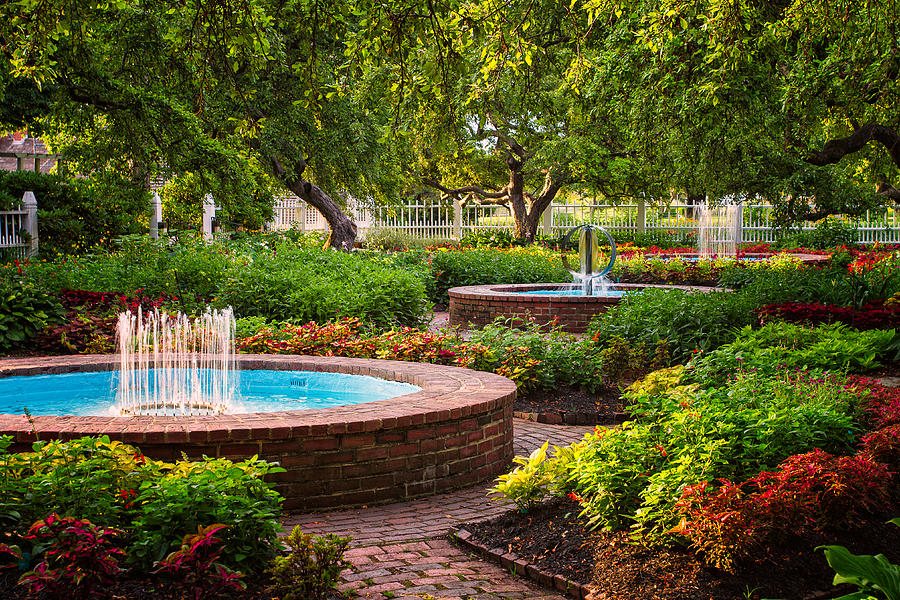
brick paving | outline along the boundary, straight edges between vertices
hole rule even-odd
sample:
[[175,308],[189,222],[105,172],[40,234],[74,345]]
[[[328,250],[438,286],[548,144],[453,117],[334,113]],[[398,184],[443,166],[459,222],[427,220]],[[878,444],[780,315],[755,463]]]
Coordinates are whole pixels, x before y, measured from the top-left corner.
[[[446,539],[451,526],[492,517],[509,509],[509,503],[489,499],[486,495],[487,483],[466,489],[416,500],[372,507],[327,512],[290,515],[284,522],[287,532],[298,524],[305,532],[318,535],[329,533],[352,536],[351,548],[346,555],[352,566],[342,574],[341,589],[361,599],[370,600],[562,600],[562,596],[513,575],[499,566],[467,555]],[[585,426],[557,426],[516,419],[514,423],[514,442],[516,453],[526,455],[549,439],[552,445],[565,445],[581,439],[593,427]]]

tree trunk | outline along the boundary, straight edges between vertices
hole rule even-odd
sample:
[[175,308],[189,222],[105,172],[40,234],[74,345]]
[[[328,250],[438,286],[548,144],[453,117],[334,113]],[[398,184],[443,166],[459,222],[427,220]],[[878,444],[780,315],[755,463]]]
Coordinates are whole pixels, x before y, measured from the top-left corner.
[[527,238],[527,229],[526,220],[527,214],[525,201],[524,182],[524,178],[521,172],[523,163],[510,154],[506,160],[509,170],[508,201],[514,217],[514,230],[516,238]]
[[686,190],[686,204],[690,205],[686,209],[686,218],[691,219],[695,218],[695,207],[702,204],[705,200],[705,194],[690,190]]
[[[357,227],[346,215],[337,203],[325,192],[313,183],[298,176],[291,176],[275,156],[268,157],[273,174],[280,181],[293,193],[321,213],[330,227],[330,232],[323,247],[331,248],[348,252],[352,250],[356,239]],[[296,166],[296,172],[302,173],[306,165],[302,158]]]

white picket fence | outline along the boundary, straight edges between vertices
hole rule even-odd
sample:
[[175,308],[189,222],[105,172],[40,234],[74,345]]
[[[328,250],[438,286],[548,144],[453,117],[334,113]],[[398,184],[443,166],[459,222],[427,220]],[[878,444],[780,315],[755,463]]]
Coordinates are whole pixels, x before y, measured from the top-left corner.
[[29,191],[24,193],[20,206],[15,209],[6,211],[0,211],[0,256],[7,258],[24,258],[33,256],[37,253],[39,245],[37,222],[37,202],[33,193]]
[[[417,238],[459,238],[467,232],[492,229],[513,229],[513,216],[505,207],[440,203],[416,202],[394,207],[366,207],[350,204],[348,212],[358,226],[360,239],[364,239],[367,231],[373,228],[396,230]],[[696,231],[695,206],[684,204],[657,205],[643,204],[614,205],[553,203],[544,213],[539,233],[552,236],[562,233],[575,225],[589,223],[598,225],[613,231],[647,232],[660,231],[689,233]],[[878,210],[868,211],[864,217],[833,217],[855,229],[859,243],[900,243],[900,208],[884,207]],[[269,230],[299,229],[305,231],[327,231],[328,225],[316,210],[297,198],[281,199],[275,206],[275,219],[267,225]],[[742,206],[740,224],[741,242],[771,242],[775,240],[774,208],[770,205],[748,204]],[[816,228],[816,223],[804,223],[799,229],[812,230]]]

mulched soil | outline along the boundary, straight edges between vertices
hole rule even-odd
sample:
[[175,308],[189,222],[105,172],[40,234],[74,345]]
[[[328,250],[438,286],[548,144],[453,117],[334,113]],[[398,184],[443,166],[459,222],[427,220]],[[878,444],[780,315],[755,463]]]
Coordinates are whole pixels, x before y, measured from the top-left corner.
[[566,387],[559,387],[552,390],[537,390],[521,397],[517,397],[514,403],[514,411],[523,413],[542,414],[549,413],[563,415],[575,413],[587,413],[596,414],[596,419],[590,422],[598,424],[616,424],[622,421],[623,404],[620,390],[616,387],[603,388],[597,393],[589,393],[579,389]]
[[[190,597],[181,590],[170,584],[129,572],[111,587],[104,590],[107,595],[93,593],[91,597],[106,597],[115,600],[184,600]],[[28,596],[25,586],[15,585],[21,573],[0,572],[0,597],[4,600],[61,600],[58,596],[48,593],[43,593],[36,596]],[[244,592],[227,595],[217,595],[216,598],[239,600],[279,600],[266,590],[268,583],[267,578],[257,578],[246,582],[248,586]],[[346,600],[345,596],[336,591],[326,595],[325,600]]]
[[891,516],[873,520],[850,531],[810,531],[788,532],[765,547],[757,560],[740,565],[734,574],[703,565],[702,560],[686,549],[649,549],[630,543],[625,533],[589,532],[583,519],[578,518],[579,506],[572,501],[563,500],[550,502],[524,514],[514,510],[488,521],[462,526],[480,542],[491,548],[501,547],[545,571],[564,575],[571,581],[583,584],[591,581],[596,590],[593,598],[617,600],[722,600],[776,598],[799,600],[832,598],[856,590],[853,586],[830,586],[834,573],[816,547],[825,544],[844,545],[857,554],[884,554],[894,563],[900,563],[900,528],[884,522]]

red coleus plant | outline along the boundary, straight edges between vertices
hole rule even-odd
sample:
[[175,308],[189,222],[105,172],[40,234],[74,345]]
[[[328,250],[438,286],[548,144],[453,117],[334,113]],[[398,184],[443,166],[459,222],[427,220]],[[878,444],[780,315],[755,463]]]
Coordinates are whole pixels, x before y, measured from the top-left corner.
[[790,457],[774,471],[761,473],[749,481],[739,484],[722,479],[717,488],[705,482],[685,488],[676,506],[683,519],[672,531],[688,538],[695,549],[704,554],[709,562],[721,568],[731,568],[738,559],[749,555],[765,538],[769,531],[797,526],[845,525],[855,523],[862,515],[884,512],[891,506],[892,475],[884,464],[874,461],[864,453],[853,457],[837,457],[818,449],[811,452]]
[[871,432],[860,439],[861,455],[873,461],[884,464],[895,474],[900,473],[900,423],[896,423]]
[[241,580],[243,574],[230,570],[218,561],[222,541],[214,535],[228,526],[221,524],[214,524],[204,528],[199,526],[197,533],[185,535],[180,549],[170,554],[160,562],[156,573],[171,577],[177,585],[185,591],[187,597],[197,600],[220,597],[224,593],[243,590],[246,586]]
[[735,561],[746,556],[760,543],[764,533],[752,502],[744,491],[742,485],[720,479],[718,488],[706,482],[686,487],[675,507],[682,516],[680,523],[669,532],[678,533],[691,540],[692,547],[706,557],[707,561],[719,568],[730,570],[734,565]]
[[45,519],[32,525],[25,539],[35,540],[35,546],[45,545],[47,549],[43,560],[31,571],[24,574],[19,582],[27,587],[32,595],[46,591],[56,598],[66,598],[83,599],[108,597],[108,592],[103,588],[113,582],[115,576],[122,571],[118,563],[126,554],[115,542],[115,537],[121,534],[119,530],[98,528],[87,520],[61,517],[54,513]]
[[863,456],[835,456],[816,448],[811,452],[789,457],[774,471],[761,473],[745,484],[751,491],[755,507],[771,524],[797,522],[811,525],[848,525],[857,521],[860,516],[879,512],[889,507],[892,476],[886,467]]
[[17,546],[0,543],[0,571],[17,568],[22,559],[22,555],[20,550]]
[[900,424],[900,389],[882,385],[875,379],[858,376],[848,376],[848,384],[866,392],[862,402],[866,414],[871,421],[874,429],[883,428],[895,424]]

